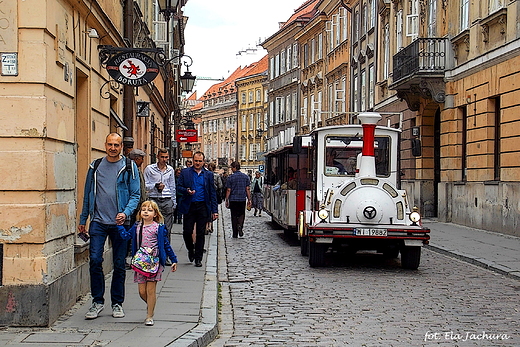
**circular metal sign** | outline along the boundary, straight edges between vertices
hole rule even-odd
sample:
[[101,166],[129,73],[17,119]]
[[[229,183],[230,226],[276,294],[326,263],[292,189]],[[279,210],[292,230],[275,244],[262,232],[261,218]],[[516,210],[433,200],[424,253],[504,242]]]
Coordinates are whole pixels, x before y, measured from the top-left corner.
[[107,71],[112,78],[119,83],[126,85],[137,86],[141,86],[150,83],[155,79],[159,72],[159,66],[154,60],[147,55],[140,52],[125,52],[114,56],[108,61],[106,67]]

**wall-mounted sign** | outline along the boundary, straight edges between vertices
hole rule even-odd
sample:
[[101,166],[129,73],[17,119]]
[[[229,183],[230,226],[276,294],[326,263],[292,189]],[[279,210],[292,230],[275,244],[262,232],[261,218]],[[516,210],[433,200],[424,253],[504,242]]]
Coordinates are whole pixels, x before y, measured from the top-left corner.
[[17,53],[2,53],[1,56],[0,60],[1,64],[1,74],[5,76],[17,76],[18,74],[18,58]]
[[198,140],[198,135],[197,130],[193,129],[186,129],[182,130],[177,130],[176,133],[176,141],[179,142],[197,142]]
[[107,63],[106,67],[107,71],[112,78],[119,83],[138,87],[150,83],[155,79],[159,72],[159,66],[154,60],[147,55],[137,51],[135,52],[127,52],[118,54],[112,57]]

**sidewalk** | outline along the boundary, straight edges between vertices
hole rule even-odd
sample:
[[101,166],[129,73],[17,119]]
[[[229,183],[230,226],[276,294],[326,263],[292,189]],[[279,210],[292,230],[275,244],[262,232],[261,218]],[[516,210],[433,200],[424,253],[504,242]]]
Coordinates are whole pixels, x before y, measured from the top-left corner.
[[433,250],[461,259],[465,261],[520,280],[520,237],[511,236],[467,227],[449,223],[443,223],[430,219],[424,219],[423,224],[431,229],[431,239],[428,247]]
[[110,286],[111,276],[107,276],[105,296],[105,308],[97,319],[85,320],[84,316],[91,303],[90,294],[64,315],[50,328],[8,328],[0,332],[0,345],[8,347],[25,347],[32,346],[73,347],[101,346],[105,347],[164,346],[174,347],[197,346],[206,346],[217,336],[217,297],[217,236],[222,230],[222,221],[214,225],[217,230],[206,237],[206,252],[203,261],[203,267],[198,268],[188,261],[187,253],[182,236],[182,224],[175,224],[171,236],[173,248],[178,258],[178,270],[173,274],[168,268],[163,272],[162,279],[157,286],[157,301],[154,318],[155,324],[152,328],[144,325],[146,314],[146,305],[138,295],[137,284],[133,283],[133,270],[127,270],[125,301],[123,305],[126,317],[118,319],[113,318],[110,303]]

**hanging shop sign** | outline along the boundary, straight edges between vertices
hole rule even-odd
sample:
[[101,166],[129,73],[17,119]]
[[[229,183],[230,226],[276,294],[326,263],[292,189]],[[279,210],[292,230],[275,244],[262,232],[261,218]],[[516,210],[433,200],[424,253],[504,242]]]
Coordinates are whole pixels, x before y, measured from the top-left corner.
[[150,83],[155,79],[159,72],[159,66],[154,60],[147,55],[136,51],[134,52],[126,52],[115,55],[107,62],[106,67],[108,73],[114,80],[122,84],[138,87]]
[[198,134],[197,130],[193,129],[180,129],[176,131],[176,141],[179,142],[197,142],[198,140]]

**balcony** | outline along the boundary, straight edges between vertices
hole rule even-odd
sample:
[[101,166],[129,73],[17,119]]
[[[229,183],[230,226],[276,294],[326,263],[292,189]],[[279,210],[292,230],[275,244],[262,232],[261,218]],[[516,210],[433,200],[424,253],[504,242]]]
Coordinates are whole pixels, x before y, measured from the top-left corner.
[[406,100],[410,109],[414,111],[419,110],[420,98],[431,99],[438,103],[443,103],[445,99],[444,82],[444,73],[447,68],[449,43],[448,38],[418,38],[405,48],[393,56],[393,83],[388,87],[397,91],[399,97]]

